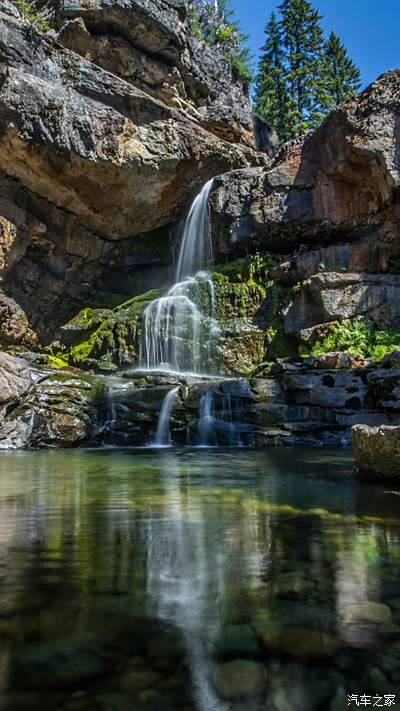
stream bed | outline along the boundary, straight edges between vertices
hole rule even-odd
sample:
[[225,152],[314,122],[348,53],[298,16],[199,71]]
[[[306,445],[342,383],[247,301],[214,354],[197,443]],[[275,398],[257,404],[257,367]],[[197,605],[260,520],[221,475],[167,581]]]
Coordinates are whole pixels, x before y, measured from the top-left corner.
[[0,461],[0,711],[34,710],[105,711],[341,711],[348,708],[348,695],[378,699],[400,702],[400,497],[393,485],[359,484],[352,476],[353,462],[350,450],[258,449],[87,450],[1,453]]

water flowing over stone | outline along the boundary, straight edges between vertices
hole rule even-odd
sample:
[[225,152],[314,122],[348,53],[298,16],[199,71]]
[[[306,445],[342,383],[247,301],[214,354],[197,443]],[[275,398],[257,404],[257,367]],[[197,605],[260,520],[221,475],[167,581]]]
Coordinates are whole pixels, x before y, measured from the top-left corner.
[[220,328],[214,316],[215,310],[214,285],[209,273],[203,269],[211,269],[212,257],[212,242],[210,225],[208,200],[213,180],[206,183],[199,195],[195,198],[184,225],[176,275],[176,283],[172,286],[167,295],[151,302],[144,312],[143,325],[143,333],[140,349],[140,364],[143,368],[198,373],[211,372],[214,346]]
[[201,398],[199,406],[198,435],[198,446],[210,447],[217,446],[222,443],[229,446],[242,446],[239,427],[240,423],[240,415],[242,407],[241,402],[239,398],[232,398],[231,394],[216,393],[212,390],[208,390]]
[[168,446],[171,444],[170,433],[170,421],[172,412],[179,389],[179,386],[169,392],[166,397],[162,406],[158,423],[157,430],[153,446]]
[[184,226],[181,247],[178,262],[176,276],[178,282],[187,276],[192,275],[201,270],[209,270],[212,264],[213,256],[211,228],[209,213],[209,196],[213,183],[213,179],[206,183],[201,191],[194,201],[191,207]]

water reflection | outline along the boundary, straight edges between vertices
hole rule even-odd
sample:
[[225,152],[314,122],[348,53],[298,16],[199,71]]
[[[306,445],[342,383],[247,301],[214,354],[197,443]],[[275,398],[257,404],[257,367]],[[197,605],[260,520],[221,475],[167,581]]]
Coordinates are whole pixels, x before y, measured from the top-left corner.
[[351,460],[344,453],[301,450],[166,452],[64,452],[3,454],[0,460],[0,709],[31,708],[34,693],[36,708],[114,709],[227,711],[245,708],[249,711],[329,708],[344,692],[389,693],[400,681],[400,600],[398,495],[381,487],[359,487],[351,477]]

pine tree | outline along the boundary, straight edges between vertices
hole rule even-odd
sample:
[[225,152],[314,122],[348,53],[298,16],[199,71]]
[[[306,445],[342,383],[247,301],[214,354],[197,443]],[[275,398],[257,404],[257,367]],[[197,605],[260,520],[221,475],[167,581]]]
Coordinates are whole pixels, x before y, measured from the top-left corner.
[[325,68],[326,108],[330,109],[335,106],[354,97],[361,87],[361,78],[360,71],[349,57],[346,48],[337,35],[332,31],[325,45],[324,56],[325,54]]
[[320,25],[321,17],[308,0],[284,0],[279,7],[281,14],[280,28],[287,61],[287,83],[290,100],[290,104],[288,120],[291,127],[290,131],[291,137],[295,137],[303,133],[309,128],[318,124],[321,119],[326,100],[323,84],[324,48],[324,41],[322,29]]
[[270,124],[282,140],[287,140],[290,136],[290,128],[288,121],[289,104],[285,78],[284,56],[280,30],[275,14],[273,12],[265,29],[266,39],[259,64],[255,93],[255,111]]

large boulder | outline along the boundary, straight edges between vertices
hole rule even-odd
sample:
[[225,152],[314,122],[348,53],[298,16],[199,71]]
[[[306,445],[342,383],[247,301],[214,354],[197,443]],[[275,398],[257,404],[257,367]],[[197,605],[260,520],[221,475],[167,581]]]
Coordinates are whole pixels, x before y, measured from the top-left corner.
[[77,446],[89,439],[93,430],[94,402],[98,394],[102,392],[101,380],[69,372],[64,373],[33,365],[23,358],[11,356],[0,352],[0,449],[22,449],[30,447],[56,448]]
[[361,477],[372,478],[385,478],[400,481],[400,426],[387,426],[371,427],[359,424],[353,427],[352,432],[353,445],[358,473]]

